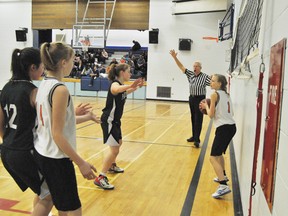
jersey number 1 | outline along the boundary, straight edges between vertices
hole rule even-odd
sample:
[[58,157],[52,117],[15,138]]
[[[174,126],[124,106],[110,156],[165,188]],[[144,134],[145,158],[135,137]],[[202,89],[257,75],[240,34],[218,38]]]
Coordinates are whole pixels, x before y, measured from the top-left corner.
[[[17,125],[13,123],[15,122],[14,121],[17,115],[17,109],[15,104],[10,104],[8,109],[8,105],[6,103],[6,107],[5,105],[4,109],[6,112],[7,116],[9,119],[9,127],[13,129],[17,129]],[[12,116],[9,116],[9,113],[12,109]]]

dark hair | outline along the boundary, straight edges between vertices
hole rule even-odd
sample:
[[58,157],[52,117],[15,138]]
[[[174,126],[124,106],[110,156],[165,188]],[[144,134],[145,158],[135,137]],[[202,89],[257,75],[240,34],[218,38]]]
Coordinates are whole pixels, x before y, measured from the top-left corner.
[[56,42],[50,43],[46,42],[41,45],[40,53],[41,51],[41,58],[43,62],[46,69],[50,71],[58,71],[60,68],[60,64],[61,60],[69,60],[72,56],[74,53],[73,49],[67,45],[61,42]]
[[227,89],[227,84],[228,84],[227,80],[225,76],[220,74],[215,74],[212,76],[216,76],[217,77],[217,81],[221,83],[221,85],[220,89],[224,91],[228,94]]
[[128,69],[129,68],[131,67],[128,64],[124,63],[120,64],[112,64],[110,69],[109,71],[108,78],[113,81],[114,80],[119,77],[121,71],[124,71]]
[[11,80],[28,80],[30,81],[31,79],[29,75],[30,67],[34,64],[38,69],[41,63],[40,53],[39,49],[37,49],[32,47],[28,47],[21,50],[22,49],[15,49],[12,54],[11,66],[12,76]]

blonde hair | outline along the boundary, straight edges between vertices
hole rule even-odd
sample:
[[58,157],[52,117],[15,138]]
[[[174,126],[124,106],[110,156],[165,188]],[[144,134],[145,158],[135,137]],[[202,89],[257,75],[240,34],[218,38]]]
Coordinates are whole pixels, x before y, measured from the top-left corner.
[[46,42],[41,45],[40,52],[42,61],[46,69],[50,71],[59,71],[60,67],[61,60],[69,60],[72,56],[74,53],[73,49],[69,46],[61,42],[54,42],[52,43]]

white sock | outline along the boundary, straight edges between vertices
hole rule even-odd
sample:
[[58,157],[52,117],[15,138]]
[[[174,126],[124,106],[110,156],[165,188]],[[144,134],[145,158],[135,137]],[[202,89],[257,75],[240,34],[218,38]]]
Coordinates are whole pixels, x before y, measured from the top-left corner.
[[107,173],[100,172],[100,175],[107,177],[106,174]]

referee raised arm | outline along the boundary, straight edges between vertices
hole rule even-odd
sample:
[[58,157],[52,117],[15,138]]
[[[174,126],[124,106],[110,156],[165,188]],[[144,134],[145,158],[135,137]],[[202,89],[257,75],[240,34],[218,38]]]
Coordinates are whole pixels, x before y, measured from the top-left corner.
[[202,128],[203,116],[199,109],[199,104],[202,100],[206,98],[206,86],[210,85],[211,80],[210,76],[206,74],[201,72],[202,66],[200,62],[194,62],[193,69],[195,70],[191,71],[184,67],[177,57],[177,51],[176,53],[174,49],[169,51],[171,52],[170,53],[177,65],[180,69],[187,77],[189,82],[190,92],[189,101],[189,105],[191,114],[192,132],[192,136],[186,140],[188,141],[186,142],[194,142],[195,147],[199,148],[200,142],[200,136]]

